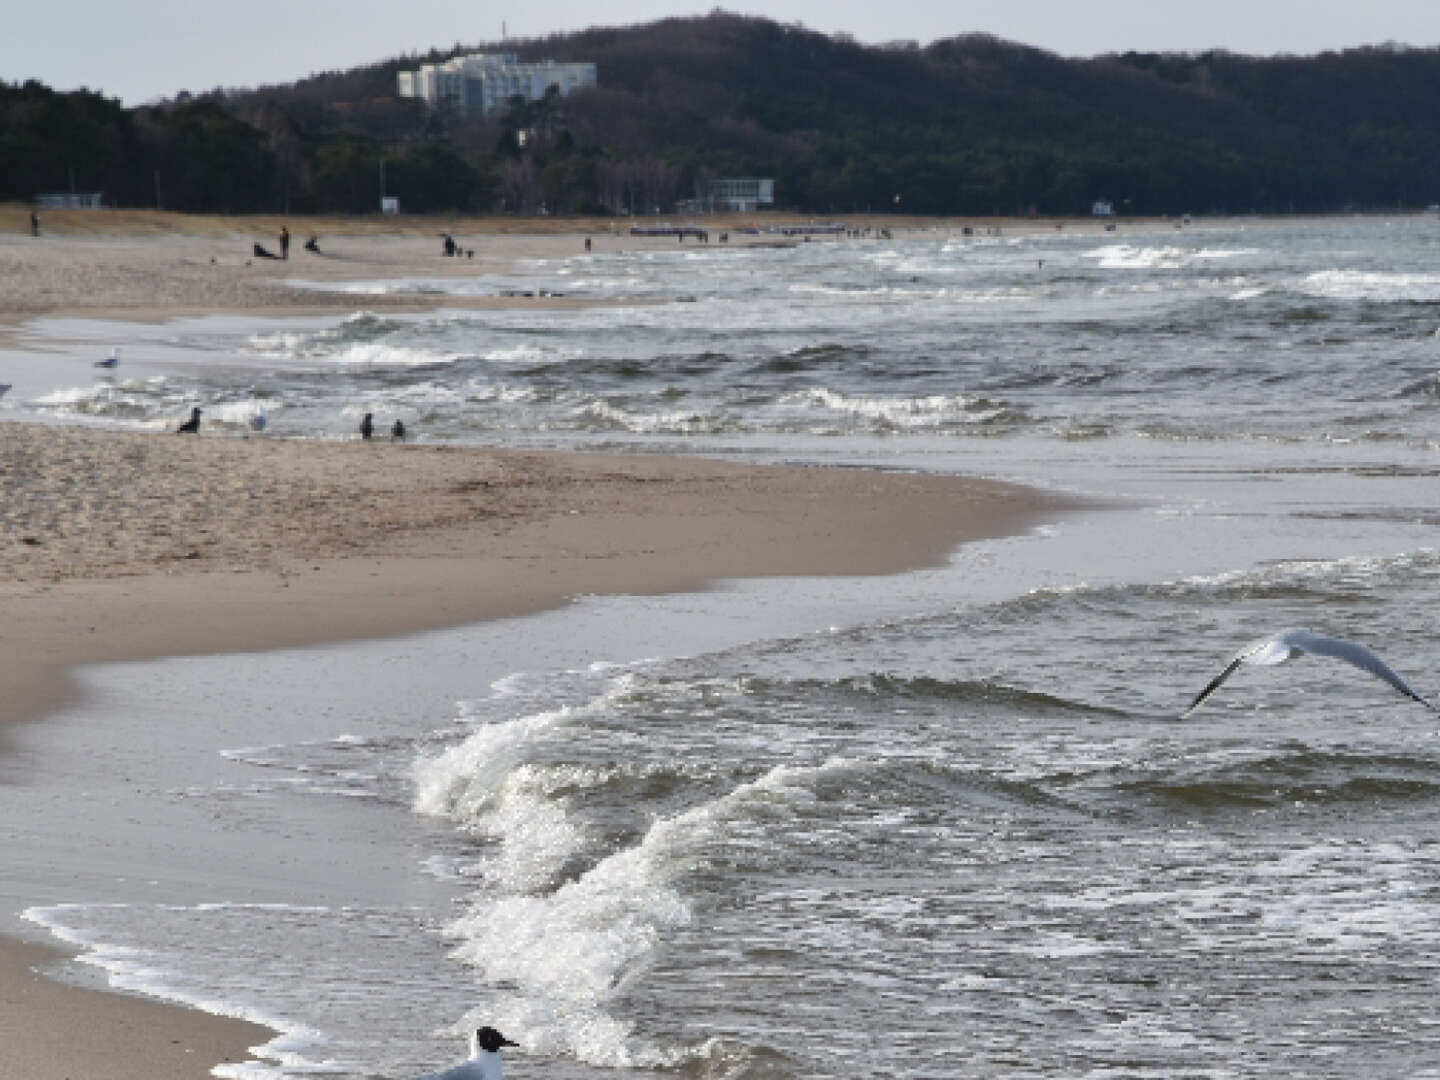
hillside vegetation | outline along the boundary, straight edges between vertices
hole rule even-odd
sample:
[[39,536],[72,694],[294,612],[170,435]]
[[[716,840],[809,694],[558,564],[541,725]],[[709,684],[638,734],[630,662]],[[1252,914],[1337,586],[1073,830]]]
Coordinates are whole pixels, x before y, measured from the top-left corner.
[[129,110],[95,92],[58,93],[40,84],[0,85],[0,199],[27,199],[42,191],[101,191],[111,205],[219,213],[374,213],[382,183],[411,212],[606,214],[668,212],[717,176],[774,176],[780,207],[807,213],[899,211],[915,214],[1076,214],[1107,198],[1123,213],[1275,212],[1420,207],[1440,200],[1440,49],[1372,47],[1310,57],[1132,53],[1074,60],[982,35],[875,47],[761,19],[716,12],[711,16],[473,46],[458,51],[515,50],[523,59],[592,60],[598,64],[599,87],[533,104],[514,100],[503,116],[467,119],[395,96],[395,73],[455,52],[407,57],[260,89],[217,90]]

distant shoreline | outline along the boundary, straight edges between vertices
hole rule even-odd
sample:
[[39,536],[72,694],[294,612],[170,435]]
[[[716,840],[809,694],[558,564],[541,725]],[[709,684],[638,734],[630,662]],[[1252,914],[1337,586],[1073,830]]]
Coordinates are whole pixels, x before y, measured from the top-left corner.
[[[96,210],[39,210],[43,238],[47,236],[215,236],[249,234],[274,237],[284,224],[293,236],[292,256],[310,233],[333,236],[439,237],[443,233],[505,236],[609,235],[626,237],[631,226],[662,223],[697,224],[716,233],[757,225],[764,228],[811,223],[835,223],[859,230],[909,230],[995,228],[1038,232],[1068,229],[1145,228],[1190,220],[1196,224],[1243,221],[1253,222],[1323,220],[1347,217],[1436,218],[1435,210],[1421,209],[1332,213],[1136,216],[1047,215],[1037,216],[1004,215],[944,216],[868,213],[811,214],[773,210],[695,215],[680,212],[639,217],[568,216],[522,216],[453,214],[348,215],[263,213],[219,215],[148,209],[107,208]],[[0,235],[11,233],[29,237],[31,205],[0,202]]]

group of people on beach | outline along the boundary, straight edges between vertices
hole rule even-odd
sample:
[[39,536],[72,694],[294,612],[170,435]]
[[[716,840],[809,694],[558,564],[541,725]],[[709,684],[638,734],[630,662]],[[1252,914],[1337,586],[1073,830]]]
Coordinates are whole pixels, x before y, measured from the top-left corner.
[[[252,257],[287,260],[290,243],[290,234],[287,226],[282,225],[279,235],[278,242],[280,254],[276,255],[259,242],[252,243]],[[304,244],[304,249],[314,254],[320,254],[317,234],[311,234]]]

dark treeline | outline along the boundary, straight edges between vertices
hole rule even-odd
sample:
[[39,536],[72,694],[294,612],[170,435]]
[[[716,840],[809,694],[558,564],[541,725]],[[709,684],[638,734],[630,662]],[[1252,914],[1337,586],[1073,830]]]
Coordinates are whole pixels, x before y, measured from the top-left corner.
[[[458,48],[255,90],[216,91],[129,110],[95,92],[56,93],[37,83],[0,86],[0,199],[25,199],[43,191],[101,191],[111,205],[221,212],[374,212],[382,183],[407,211],[626,213],[668,211],[721,176],[770,176],[782,207],[812,213],[899,210],[920,214],[1078,214],[1103,197],[1124,214],[1319,211],[1425,206],[1440,197],[1440,49],[1372,47],[1310,57],[1132,53],[1074,60],[982,35],[874,47],[760,19],[717,12],[705,17]],[[462,52],[503,50],[527,59],[592,60],[599,66],[600,87],[535,103],[514,100],[502,115],[469,119],[395,96],[395,72]]]

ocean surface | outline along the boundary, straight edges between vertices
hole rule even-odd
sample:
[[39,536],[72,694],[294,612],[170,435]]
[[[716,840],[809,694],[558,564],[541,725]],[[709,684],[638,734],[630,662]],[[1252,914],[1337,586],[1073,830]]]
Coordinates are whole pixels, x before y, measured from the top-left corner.
[[[523,1045],[508,1054],[510,1075],[554,1080],[874,1077],[1440,1077],[1440,717],[1353,668],[1319,658],[1238,672],[1190,719],[1176,717],[1240,645],[1294,625],[1372,646],[1423,695],[1440,695],[1440,218],[1415,217],[1131,225],[966,236],[956,229],[750,248],[716,245],[533,261],[505,275],[355,283],[350,317],[188,319],[156,326],[52,318],[30,325],[51,351],[0,350],[0,417],[167,429],[201,403],[211,433],[242,432],[261,414],[272,437],[351,438],[365,411],[423,441],[671,453],[985,475],[1118,500],[1116,508],[1061,517],[1024,536],[961,547],[946,567],[891,577],[732,582],[696,596],[580,598],[561,611],[414,638],[254,656],[188,659],[88,670],[88,700],[20,733],[0,766],[1,928],[41,927],[87,950],[64,973],[269,1023],[281,1034],[226,1078],[409,1078],[462,1056],[467,1027],[489,1022]],[[445,296],[548,291],[617,303],[561,310],[447,308]],[[370,313],[366,297],[395,289],[435,293],[434,312]],[[110,379],[91,366],[117,344],[125,359]]]

